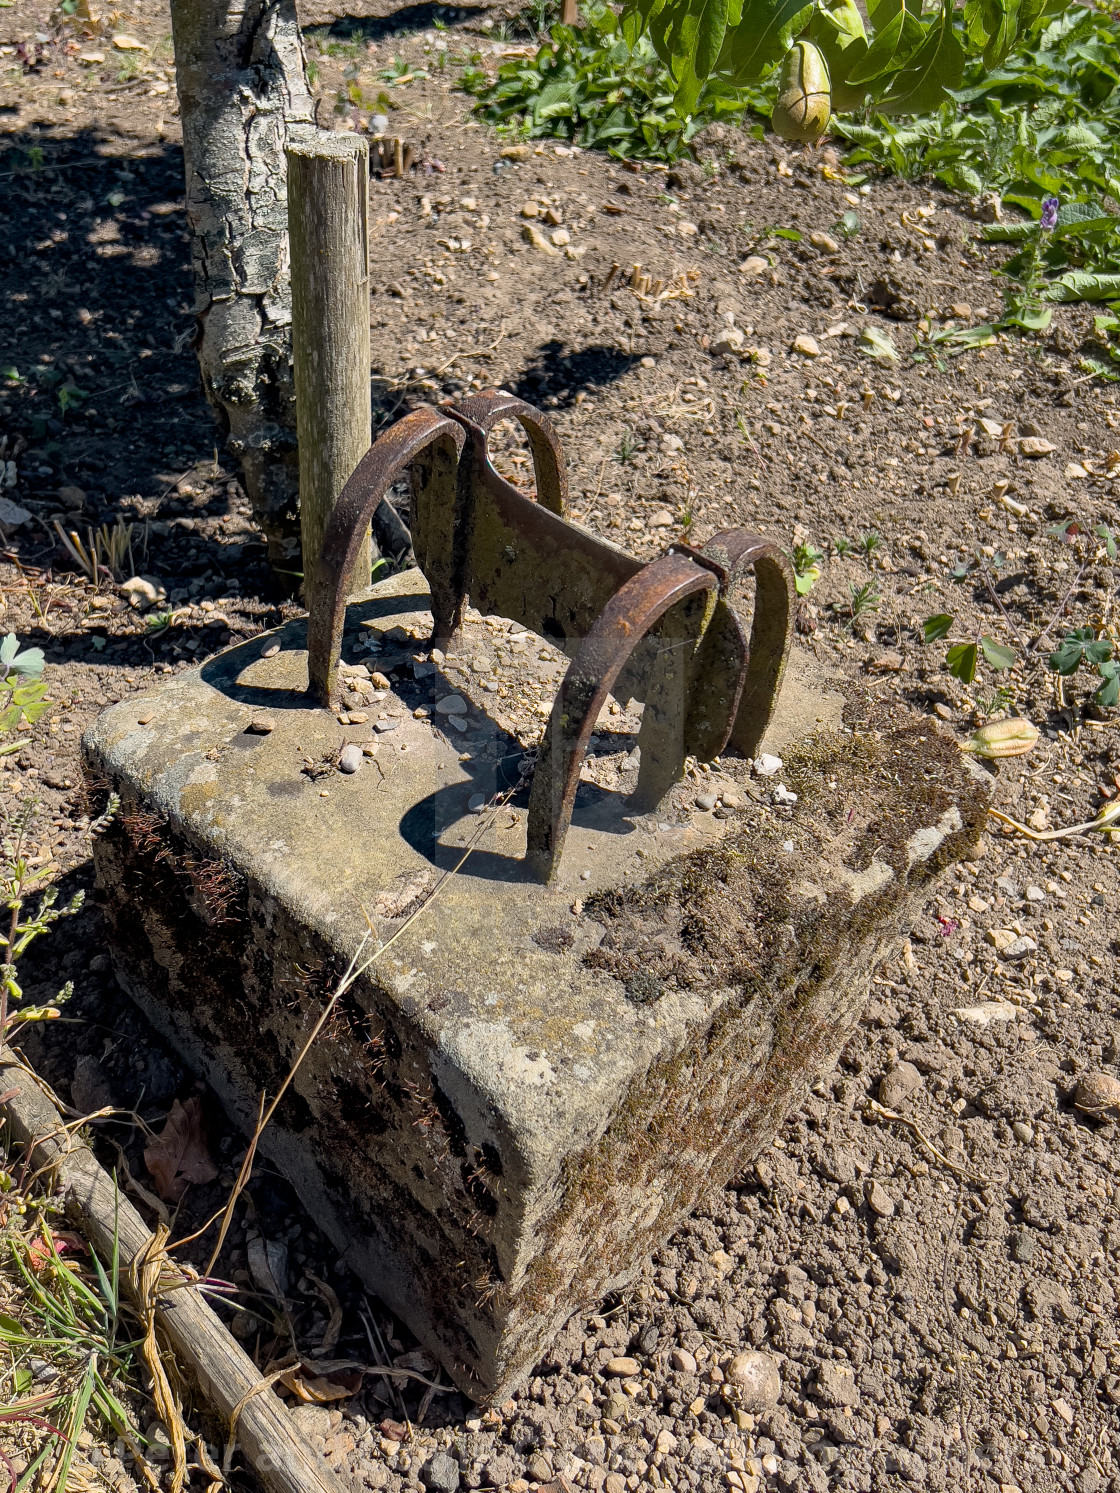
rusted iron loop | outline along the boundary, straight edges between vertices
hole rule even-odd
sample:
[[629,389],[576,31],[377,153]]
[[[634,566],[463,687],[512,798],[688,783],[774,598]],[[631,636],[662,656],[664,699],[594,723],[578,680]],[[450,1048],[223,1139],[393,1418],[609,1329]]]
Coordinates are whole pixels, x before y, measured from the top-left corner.
[[461,425],[427,405],[408,414],[375,441],[348,480],[331,515],[309,593],[308,642],[309,693],[318,704],[333,709],[337,699],[337,679],[348,594],[355,562],[366,530],[381,499],[420,453],[437,441],[451,442],[457,458],[466,440]]
[[623,585],[608,602],[575,656],[562,682],[540,748],[529,801],[526,861],[533,873],[546,883],[555,875],[570,824],[586,750],[600,711],[624,664],[652,627],[674,606],[699,591],[716,589],[717,582],[712,573],[683,556],[668,554],[648,565]]
[[568,489],[566,463],[557,433],[545,415],[514,395],[499,391],[483,391],[447,409],[447,414],[461,424],[471,436],[475,459],[500,480],[489,459],[487,436],[498,422],[506,418],[517,419],[528,437],[533,457],[537,503],[560,517],[567,507]]
[[795,579],[789,560],[772,540],[738,527],[715,534],[703,547],[703,559],[722,568],[728,576],[725,595],[730,607],[741,619],[746,615],[744,585],[748,572],[754,570],[755,592],[745,679],[729,738],[730,744],[749,758],[754,756],[774,715],[792,641],[792,625],[796,603]]

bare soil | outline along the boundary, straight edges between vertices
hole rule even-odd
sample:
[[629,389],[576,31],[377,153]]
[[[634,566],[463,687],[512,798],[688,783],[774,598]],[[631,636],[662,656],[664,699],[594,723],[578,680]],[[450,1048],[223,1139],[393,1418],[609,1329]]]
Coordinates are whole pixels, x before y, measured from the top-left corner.
[[[448,13],[444,31],[427,8],[335,28],[314,41],[324,124],[351,68],[370,94],[394,56],[430,75],[392,89],[394,129],[415,148],[410,175],[372,183],[374,389],[381,425],[415,404],[484,386],[510,388],[550,412],[570,460],[574,519],[649,557],[683,533],[695,541],[734,523],[827,552],[798,618],[801,647],[854,673],[901,718],[916,711],[963,739],[994,702],[991,672],[966,689],[944,670],[944,643],[922,646],[920,620],[952,611],[955,638],[986,630],[1021,652],[1008,689],[1044,735],[1033,753],[995,768],[997,804],[1039,827],[1086,822],[1114,791],[1120,751],[1115,712],[1092,706],[1083,674],[1059,689],[1041,660],[1065,628],[1113,621],[1116,574],[1090,537],[1065,546],[1046,533],[1054,521],[1115,522],[1117,399],[1078,367],[1093,326],[1086,308],[1060,308],[1045,340],[1006,340],[944,361],[910,362],[915,335],[995,315],[999,254],[978,244],[971,205],[925,183],[844,181],[837,156],[716,130],[681,167],[640,168],[543,143],[511,161],[454,90],[455,56],[493,48],[480,13]],[[452,1449],[467,1487],[699,1488],[1120,1490],[1116,1128],[1073,1107],[1084,1073],[1120,1074],[1116,857],[1104,835],[1048,843],[996,832],[929,904],[898,958],[876,975],[861,1033],[752,1170],[679,1230],[629,1296],[574,1321],[523,1393],[483,1416],[454,1393],[429,1398],[374,1377],[352,1398],[295,1412],[354,1488],[412,1488],[437,1447]],[[91,882],[77,742],[97,709],[280,619],[242,494],[200,393],[189,341],[191,292],[166,9],[147,3],[86,29],[23,6],[2,11],[0,365],[19,371],[0,388],[0,453],[19,473],[5,494],[35,516],[9,535],[0,570],[0,627],[46,649],[52,710],[0,772],[4,801],[42,800],[36,849],[66,894]],[[29,998],[51,998],[67,977],[77,987],[62,1020],[24,1037],[26,1055],[79,1113],[108,1100],[156,1127],[193,1081],[115,986],[94,905],[41,941],[27,962]],[[330,1316],[326,1280],[344,1306],[339,1354],[381,1363],[416,1346],[343,1269],[284,1183],[262,1167],[218,1269],[241,1290],[236,1329],[263,1367],[286,1349],[284,1318],[255,1265],[262,1237],[287,1250],[286,1308],[301,1348],[320,1342]],[[134,568],[162,583],[179,617],[159,635],[109,587],[82,583],[51,525],[57,513],[67,529],[131,521]],[[783,1376],[778,1406],[749,1415],[723,1381],[728,1359],[747,1346],[773,1353]],[[206,1101],[218,1181],[188,1193],[181,1222],[205,1218],[229,1190],[244,1142]],[[978,550],[1008,557],[991,584],[949,573]],[[901,359],[879,365],[857,346],[865,326],[892,336]],[[985,934],[1029,934],[1037,948],[1009,963]],[[137,1126],[106,1126],[146,1181]],[[514,480],[532,470],[513,431],[500,462]],[[624,1382],[605,1373],[606,1361],[629,1351],[642,1371]],[[1038,460],[1018,454],[1021,436],[1043,437],[1055,449]],[[108,38],[123,32],[150,49],[123,53]],[[848,210],[861,220],[850,239],[835,227]]]

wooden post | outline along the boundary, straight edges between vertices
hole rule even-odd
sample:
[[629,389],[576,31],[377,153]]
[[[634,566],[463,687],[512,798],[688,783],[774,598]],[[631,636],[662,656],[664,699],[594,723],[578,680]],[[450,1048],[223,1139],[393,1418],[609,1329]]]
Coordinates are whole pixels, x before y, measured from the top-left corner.
[[[370,445],[371,427],[368,240],[368,143],[358,135],[320,131],[293,138],[287,149],[289,232],[291,259],[293,347],[299,453],[300,504],[305,600],[308,604],[327,522],[345,483]],[[368,536],[354,570],[355,590],[369,585],[371,545]]]

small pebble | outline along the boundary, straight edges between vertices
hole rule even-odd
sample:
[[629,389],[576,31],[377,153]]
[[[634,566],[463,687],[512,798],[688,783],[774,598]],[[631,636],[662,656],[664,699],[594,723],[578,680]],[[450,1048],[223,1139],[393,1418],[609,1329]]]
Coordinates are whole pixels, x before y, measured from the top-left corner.
[[697,1373],[697,1365],[696,1360],[692,1353],[684,1349],[676,1348],[670,1355],[670,1365],[674,1371],[691,1375]]
[[891,1066],[884,1074],[879,1085],[878,1095],[879,1103],[891,1109],[896,1109],[910,1097],[923,1083],[922,1075],[912,1063],[902,1062]]
[[1120,1119],[1120,1080],[1105,1072],[1092,1072],[1084,1075],[1080,1080],[1075,1091],[1074,1104],[1077,1109],[1098,1119]]
[[257,734],[269,734],[276,728],[276,722],[274,718],[264,715],[259,715],[251,718],[247,728],[249,732]]
[[1012,1258],[1018,1263],[1026,1263],[1032,1260],[1035,1254],[1037,1246],[1037,1235],[1032,1229],[1024,1228],[1011,1233],[1010,1241]]
[[589,880],[591,874],[589,870],[585,870],[580,873],[580,880],[585,881]]
[[609,1375],[616,1377],[632,1377],[638,1375],[642,1369],[640,1363],[636,1358],[625,1356],[610,1358],[605,1367],[605,1372]]
[[277,655],[280,651],[280,647],[279,643],[272,643],[262,651],[261,657],[266,658],[270,658]]
[[398,730],[401,723],[399,719],[391,718],[374,722],[374,730],[380,734],[385,734]]
[[1018,960],[1036,952],[1038,946],[1035,940],[1027,935],[1017,938],[1009,945],[1001,951],[1001,957],[1010,961]]
[[730,809],[736,809],[741,807],[743,801],[741,796],[735,789],[727,789],[722,792],[720,796],[721,801],[724,807]]
[[792,344],[792,350],[806,357],[815,358],[820,356],[820,348],[815,338],[807,334],[802,334],[795,338]]
[[884,1218],[889,1218],[893,1216],[895,1211],[895,1204],[893,1200],[883,1187],[877,1180],[873,1180],[868,1186],[866,1195],[868,1204],[872,1211],[878,1216]]
[[1015,1121],[1012,1125],[1012,1131],[1016,1139],[1025,1144],[1029,1144],[1033,1141],[1035,1132],[1032,1126],[1023,1121]]
[[469,812],[477,814],[482,812],[486,804],[486,798],[484,794],[480,793],[474,793],[468,800],[467,808]]
[[706,812],[713,810],[716,806],[718,801],[717,795],[712,793],[705,793],[697,796],[695,800],[696,807]]
[[1025,891],[1025,899],[1032,902],[1045,902],[1047,894],[1042,888],[1036,885],[1028,885]]
[[784,765],[783,761],[780,757],[770,754],[763,753],[754,759],[753,768],[755,775],[763,777],[772,776],[781,771]]
[[460,694],[451,694],[443,697],[435,703],[435,709],[439,714],[448,715],[464,714],[468,709],[466,700]]
[[725,1380],[739,1390],[738,1401],[741,1408],[749,1413],[759,1413],[773,1408],[778,1402],[783,1387],[777,1362],[768,1354],[754,1350],[740,1353],[733,1357],[724,1369]]
[[339,759],[339,770],[345,774],[353,774],[358,772],[362,766],[364,759],[361,746],[355,743],[350,743],[342,749]]
[[371,682],[376,689],[387,690],[391,688],[391,683],[388,677],[383,673],[379,671],[375,671],[370,676]]

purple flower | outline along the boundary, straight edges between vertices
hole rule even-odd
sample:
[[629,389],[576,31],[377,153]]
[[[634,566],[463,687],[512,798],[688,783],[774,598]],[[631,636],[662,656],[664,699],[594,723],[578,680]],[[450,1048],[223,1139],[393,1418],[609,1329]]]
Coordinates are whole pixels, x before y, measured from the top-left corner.
[[1047,197],[1043,203],[1041,217],[1041,229],[1048,231],[1053,230],[1057,224],[1059,201],[1057,197]]

